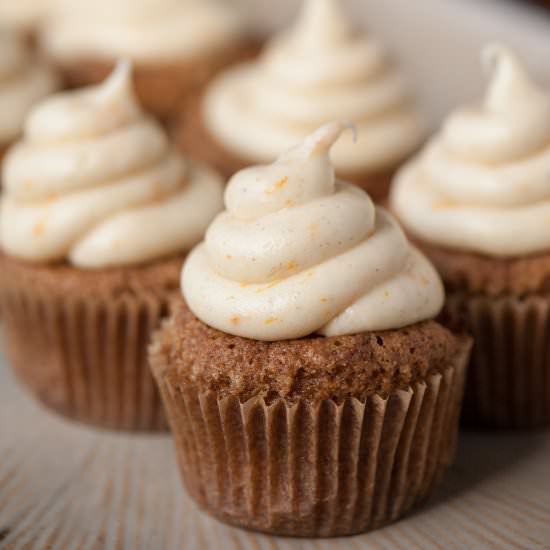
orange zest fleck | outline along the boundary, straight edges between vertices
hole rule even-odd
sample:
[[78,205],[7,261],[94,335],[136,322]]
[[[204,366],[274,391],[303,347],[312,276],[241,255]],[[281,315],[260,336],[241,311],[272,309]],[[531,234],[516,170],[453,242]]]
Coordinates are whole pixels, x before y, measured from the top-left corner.
[[267,189],[266,189],[265,193],[269,195],[275,192],[276,191],[283,189],[286,185],[288,181],[288,176],[284,176],[279,180],[271,187]]
[[231,324],[236,325],[238,325],[240,322],[240,316],[236,315],[235,315],[230,318],[230,320]]
[[264,322],[265,325],[270,325],[277,321],[279,319],[276,317],[272,317],[265,319]]
[[34,225],[32,230],[33,236],[39,237],[39,236],[43,235],[43,234],[45,230],[45,223],[46,222],[43,221],[39,222]]

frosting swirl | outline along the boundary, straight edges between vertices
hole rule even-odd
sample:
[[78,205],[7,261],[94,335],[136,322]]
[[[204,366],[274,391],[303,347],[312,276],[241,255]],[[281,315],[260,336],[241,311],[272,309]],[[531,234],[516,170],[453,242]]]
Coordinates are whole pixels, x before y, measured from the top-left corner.
[[10,150],[4,164],[5,195],[2,202],[0,224],[2,247],[6,253],[32,262],[43,262],[67,259],[81,268],[101,268],[141,263],[176,252],[187,250],[201,239],[207,225],[222,206],[222,180],[206,167],[186,162],[169,143],[165,133],[153,119],[143,114],[132,95],[130,65],[121,62],[104,84],[51,97],[35,108],[27,119],[24,139]]
[[398,328],[435,316],[443,304],[442,284],[430,263],[416,250],[411,247],[398,225],[384,209],[375,206],[365,192],[350,184],[335,179],[328,152],[345,126],[334,122],[312,133],[302,144],[285,151],[274,164],[244,169],[232,178],[225,192],[226,211],[218,215],[207,231],[205,241],[190,254],[182,272],[182,290],[189,307],[202,321],[227,333],[267,341],[297,338],[316,332],[329,336]]
[[434,243],[495,256],[526,255],[550,248],[550,233],[543,230],[550,218],[550,94],[540,89],[530,78],[524,66],[513,52],[501,45],[490,45],[483,51],[483,62],[492,75],[484,103],[465,107],[450,115],[440,132],[417,158],[402,170],[396,179],[391,198],[392,207],[406,226],[421,238]]
[[357,32],[345,18],[341,8],[341,0],[307,0],[300,18],[292,29],[274,38],[258,61],[232,68],[216,79],[205,96],[204,119],[209,132],[228,149],[241,156],[271,163],[281,150],[292,145],[329,119],[353,120],[358,130],[359,142],[354,147],[347,135],[333,149],[333,161],[338,171],[351,174],[391,167],[409,155],[422,141],[423,127],[399,72],[391,62],[379,42]]
[[165,62],[219,51],[228,44],[240,39],[243,29],[243,23],[236,10],[220,0],[118,0],[114,2],[110,0],[74,0],[66,3],[49,18],[42,32],[42,46],[54,58],[68,61],[85,57],[114,59],[120,57],[126,57],[138,62]]
[[25,116],[35,102],[51,92],[57,87],[57,79],[52,70],[38,62],[34,62],[16,34],[0,33],[0,144],[6,144],[14,140],[21,133]]

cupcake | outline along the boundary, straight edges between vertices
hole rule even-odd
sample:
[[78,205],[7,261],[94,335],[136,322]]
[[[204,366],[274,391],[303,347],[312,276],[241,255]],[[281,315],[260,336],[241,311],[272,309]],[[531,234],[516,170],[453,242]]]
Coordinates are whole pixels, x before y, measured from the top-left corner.
[[213,81],[195,109],[185,116],[175,130],[175,137],[182,149],[195,157],[212,163],[227,177],[249,164],[273,161],[279,152],[299,141],[328,119],[357,120],[358,140],[354,145],[351,134],[343,137],[334,148],[332,158],[338,174],[366,189],[375,200],[385,196],[395,169],[419,147],[424,135],[423,124],[400,73],[379,42],[358,31],[344,15],[340,0],[306,0],[300,17],[291,29],[276,36],[267,46],[258,60],[239,65],[224,72]]
[[207,225],[222,206],[222,181],[216,173],[202,165],[186,161],[169,142],[162,128],[150,117],[143,114],[132,94],[130,65],[121,63],[104,84],[46,98],[28,114],[23,139],[8,151],[3,167],[4,189],[0,213],[0,302],[9,362],[22,382],[48,407],[71,418],[105,427],[135,430],[150,430],[165,427],[162,407],[146,361],[149,334],[167,312],[169,301],[178,288],[179,272],[185,252],[201,239]]
[[56,89],[59,83],[53,71],[43,63],[32,58],[19,35],[11,32],[0,32],[0,159],[2,158],[7,148],[21,133],[25,116],[33,104]]
[[365,191],[335,178],[328,151],[344,128],[335,123],[319,128],[300,145],[288,150],[273,164],[245,169],[234,176],[225,192],[226,210],[208,228],[205,241],[191,252],[182,271],[183,297],[152,341],[150,360],[174,435],[180,468],[189,494],[209,513],[231,524],[281,535],[332,536],[358,533],[393,521],[430,493],[453,458],[470,339],[456,335],[433,320],[443,304],[443,287],[432,265],[408,243],[397,223],[383,208],[375,207]]
[[58,64],[69,85],[80,86],[99,82],[109,73],[119,57],[126,57],[134,62],[134,82],[137,94],[145,109],[163,118],[167,117],[198,90],[219,70],[231,63],[248,57],[256,51],[256,47],[246,35],[242,18],[234,8],[220,0],[99,0],[93,2],[78,0],[64,3],[48,20],[41,35],[41,45],[46,54]]
[[550,367],[547,350],[550,321],[550,235],[547,231],[550,214],[550,94],[535,84],[522,63],[512,51],[500,45],[491,45],[484,50],[483,59],[492,77],[484,101],[458,110],[449,116],[441,130],[421,154],[398,174],[391,195],[391,208],[438,269],[448,289],[446,310],[451,322],[462,322],[474,336],[475,344],[465,398],[465,418],[470,423],[487,427],[516,428],[550,424]]

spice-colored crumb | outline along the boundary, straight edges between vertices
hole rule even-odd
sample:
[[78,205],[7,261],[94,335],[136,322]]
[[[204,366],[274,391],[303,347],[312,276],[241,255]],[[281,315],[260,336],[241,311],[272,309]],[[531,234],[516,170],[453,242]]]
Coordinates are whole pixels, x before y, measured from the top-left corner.
[[109,296],[115,298],[120,296],[147,293],[158,296],[163,296],[168,292],[175,292],[179,287],[180,274],[185,255],[180,254],[139,266],[134,266],[97,270],[80,269],[67,263],[47,264],[33,264],[0,254],[0,284],[3,289],[34,288],[52,297],[91,296],[105,297]]
[[243,401],[258,395],[267,399],[283,397],[291,401],[302,398],[314,400],[331,398],[338,401],[348,397],[363,399],[372,394],[385,395],[396,389],[404,389],[453,362],[453,358],[464,343],[464,337],[458,337],[434,321],[427,321],[402,329],[336,337],[312,336],[296,340],[275,342],[263,342],[229,335],[207,326],[195,317],[181,299],[174,306],[172,317],[164,323],[163,327],[156,335],[152,349],[152,366],[158,377],[166,378],[175,384],[189,384],[201,392],[212,390],[220,397],[237,396]]
[[416,243],[430,259],[438,270],[448,290],[484,294],[493,296],[505,294],[510,294],[521,296],[536,292],[547,292],[550,288],[550,252],[514,258],[498,258],[439,246],[417,241]]

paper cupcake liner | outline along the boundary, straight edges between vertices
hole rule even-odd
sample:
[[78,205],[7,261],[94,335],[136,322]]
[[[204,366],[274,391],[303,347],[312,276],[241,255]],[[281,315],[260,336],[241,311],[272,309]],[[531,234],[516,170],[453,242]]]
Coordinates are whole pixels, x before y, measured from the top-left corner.
[[261,397],[242,403],[235,397],[218,398],[214,393],[198,393],[196,388],[179,386],[170,375],[163,374],[163,367],[152,361],[173,433],[179,465],[186,488],[199,505],[215,517],[234,525],[281,535],[304,536],[336,536],[360,533],[396,520],[429,494],[453,459],[456,443],[461,399],[469,350],[468,346],[442,374],[434,375],[406,391],[396,391],[385,398],[375,395],[363,402],[350,397],[340,404],[328,399],[312,403],[303,399],[291,404],[283,399],[267,402]]
[[88,298],[55,298],[21,290],[3,290],[0,305],[7,345],[8,359],[17,376],[43,404],[63,415],[82,422],[113,429],[154,431],[167,429],[167,425],[159,395],[148,365],[147,348],[151,334],[167,313],[169,303],[156,297],[136,296],[107,300]]
[[550,298],[543,295],[522,298],[513,296],[493,297],[452,294],[448,297],[446,308],[451,319],[461,322],[475,338],[465,394],[463,419],[466,423],[477,426],[503,429],[532,428],[550,424]]

